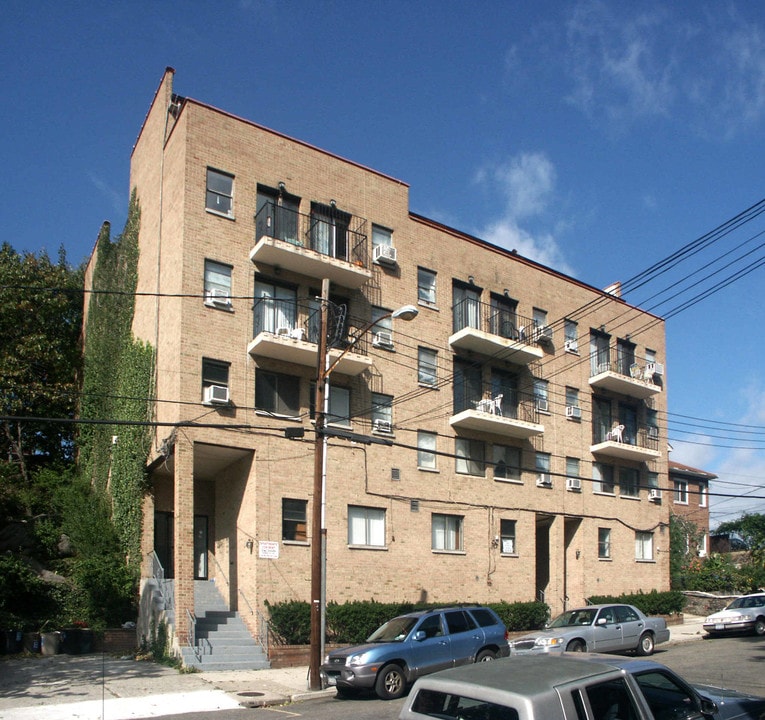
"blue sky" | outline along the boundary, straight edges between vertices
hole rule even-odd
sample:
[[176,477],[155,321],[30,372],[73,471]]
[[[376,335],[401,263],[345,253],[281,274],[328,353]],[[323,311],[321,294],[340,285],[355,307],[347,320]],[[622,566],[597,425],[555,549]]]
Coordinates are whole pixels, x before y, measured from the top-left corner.
[[[126,215],[130,151],[165,66],[175,67],[177,91],[397,177],[410,185],[410,209],[553,266],[599,288],[634,276],[764,199],[762,175],[765,139],[765,5],[749,2],[644,2],[640,3],[488,0],[358,1],[241,0],[237,2],[52,2],[5,0],[0,25],[3,100],[0,110],[2,239],[18,250],[57,252],[62,244],[73,264],[87,258],[103,219],[120,232]],[[667,317],[667,381],[672,459],[719,474],[711,492],[743,494],[741,499],[711,497],[712,524],[749,512],[765,512],[765,400],[762,269],[759,233],[765,232],[765,220],[757,216],[626,297]],[[673,309],[746,267],[753,271],[675,315]]]

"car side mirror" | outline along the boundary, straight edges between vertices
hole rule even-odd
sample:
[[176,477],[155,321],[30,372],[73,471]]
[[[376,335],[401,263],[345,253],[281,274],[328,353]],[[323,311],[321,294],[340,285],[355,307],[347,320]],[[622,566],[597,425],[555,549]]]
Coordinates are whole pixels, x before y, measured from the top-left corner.
[[700,697],[700,708],[703,715],[710,718],[714,717],[718,712],[719,708],[715,702],[705,697]]
[[601,626],[607,624],[607,620],[605,617],[601,617],[597,619],[596,624],[596,625]]
[[424,630],[417,630],[419,631],[415,632],[412,639],[415,641],[422,641],[422,640],[426,639],[427,636]]

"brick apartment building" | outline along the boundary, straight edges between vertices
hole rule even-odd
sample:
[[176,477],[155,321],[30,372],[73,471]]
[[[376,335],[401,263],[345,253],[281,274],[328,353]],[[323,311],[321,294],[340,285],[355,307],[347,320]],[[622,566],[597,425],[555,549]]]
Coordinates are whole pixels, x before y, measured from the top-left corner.
[[[172,68],[164,74],[133,149],[130,180],[142,207],[134,335],[156,347],[156,420],[167,424],[202,419],[216,427],[157,430],[144,522],[145,579],[152,578],[152,551],[175,582],[175,618],[193,609],[193,579],[212,579],[255,632],[255,618],[266,602],[310,598],[315,435],[312,422],[323,306],[326,310],[330,361],[329,427],[356,435],[328,438],[326,453],[326,595],[328,600],[522,601],[543,598],[555,612],[595,594],[668,588],[668,503],[661,498],[658,478],[667,478],[664,322],[620,300],[618,285],[606,292],[410,211],[406,183],[174,92]],[[410,323],[390,314],[405,304],[420,311]],[[329,299],[320,299],[327,279]]]
[[[710,550],[709,525],[710,521],[709,508],[709,481],[716,479],[716,475],[703,470],[679,463],[670,459],[668,463],[670,498],[670,513],[693,523],[703,535],[695,549],[699,556],[706,556]],[[689,539],[689,545],[693,542]]]

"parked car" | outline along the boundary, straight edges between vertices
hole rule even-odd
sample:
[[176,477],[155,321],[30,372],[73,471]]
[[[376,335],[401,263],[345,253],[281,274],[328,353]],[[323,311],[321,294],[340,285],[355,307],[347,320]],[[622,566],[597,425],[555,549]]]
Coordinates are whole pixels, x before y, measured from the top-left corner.
[[734,600],[723,610],[708,616],[703,623],[704,630],[712,636],[729,632],[752,632],[759,637],[765,635],[765,593],[757,593],[742,596]]
[[422,675],[468,663],[489,661],[509,654],[506,627],[495,613],[487,607],[469,606],[414,612],[393,618],[376,630],[363,645],[333,650],[327,656],[321,670],[326,686],[336,686],[338,695],[348,695],[359,689],[373,689],[381,699],[393,699],[402,696],[409,685]]
[[765,699],[715,687],[689,684],[674,672],[652,660],[595,654],[583,655],[564,654],[506,658],[487,665],[456,668],[420,678],[413,687],[399,715],[399,720],[421,720],[427,718],[474,720],[647,720],[727,720],[740,719],[761,720],[765,713]]
[[545,629],[524,635],[510,643],[511,654],[534,654],[566,651],[573,652],[604,652],[635,651],[641,655],[651,655],[656,644],[668,641],[670,636],[665,619],[658,617],[648,617],[632,605],[618,604],[601,604],[588,606],[566,611],[550,622]]

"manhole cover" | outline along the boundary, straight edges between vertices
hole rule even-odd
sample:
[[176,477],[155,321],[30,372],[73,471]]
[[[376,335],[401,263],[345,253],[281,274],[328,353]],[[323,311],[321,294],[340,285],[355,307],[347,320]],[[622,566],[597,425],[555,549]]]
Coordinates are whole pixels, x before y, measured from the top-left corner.
[[243,692],[239,692],[238,695],[244,697],[261,697],[265,694],[263,692],[251,691],[247,691]]

